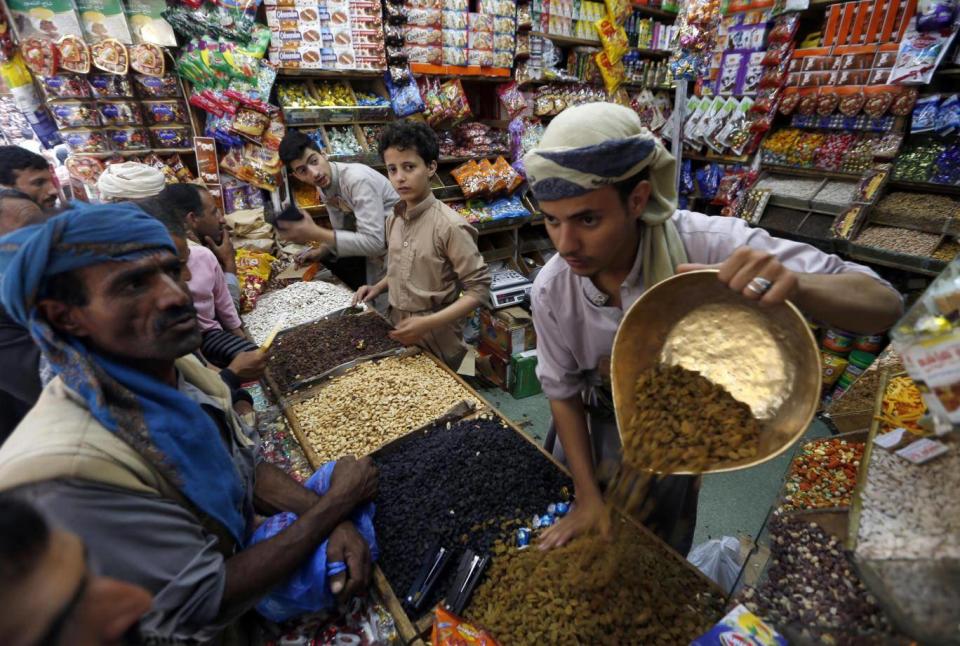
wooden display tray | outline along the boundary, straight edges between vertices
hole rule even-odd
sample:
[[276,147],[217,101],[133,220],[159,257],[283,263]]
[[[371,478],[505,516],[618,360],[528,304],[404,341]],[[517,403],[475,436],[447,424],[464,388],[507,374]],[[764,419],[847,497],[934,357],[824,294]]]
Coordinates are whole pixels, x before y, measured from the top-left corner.
[[[432,626],[433,616],[432,608],[414,623],[402,607],[398,597],[379,566],[375,564],[373,582],[374,588],[394,618],[399,632],[405,643],[423,643],[418,639],[427,634]],[[533,446],[566,475],[570,476],[569,470],[555,458],[459,376],[431,353],[423,352],[445,371],[450,374],[480,403],[480,407],[469,415],[459,415],[456,420],[473,418],[485,414],[495,415],[524,440]],[[705,589],[721,598],[727,598],[726,593],[695,567],[629,514],[617,509],[618,513],[649,539],[656,544],[681,567],[691,572],[704,583]],[[317,469],[321,464],[306,438],[288,402],[278,394],[275,384],[270,384],[271,388],[275,394],[292,431],[312,466]],[[390,450],[409,440],[411,436],[438,422],[441,418],[417,429],[378,448],[373,454]],[[323,386],[317,386],[310,392],[315,392]]]
[[[337,374],[342,374],[347,370],[368,361],[404,354],[408,348],[399,345],[399,347],[373,354],[361,355],[350,361],[332,367],[320,373],[302,379],[288,386],[286,390],[280,387],[269,366],[265,374],[271,389],[279,399],[290,396],[299,391],[310,388],[328,377]],[[373,308],[354,314],[350,313],[351,307],[317,320],[301,324],[284,330],[278,333],[274,345],[283,337],[288,335],[295,331],[335,317],[354,316],[377,316],[388,323],[392,327],[388,320]]]
[[[707,590],[721,598],[727,598],[727,594],[714,582],[633,517],[617,507],[617,514],[629,522],[634,528],[656,544],[683,568],[693,573],[704,583]],[[534,447],[558,469],[572,479],[572,476],[567,468],[479,393],[470,387],[471,394],[484,404],[484,409],[463,418],[464,420],[477,418],[483,415],[493,415],[525,441]],[[414,619],[407,616],[408,621],[414,626],[418,635],[427,636],[432,626],[433,620],[434,608],[430,608],[418,618]],[[410,441],[414,435],[424,429],[419,429],[405,436],[398,438],[379,448],[373,455],[390,452]],[[384,582],[390,589],[384,596],[400,599],[385,578]]]
[[[839,439],[854,442],[869,442],[869,432],[864,430],[848,432],[836,434],[828,437],[813,439],[799,446],[796,451],[800,451],[806,445],[823,440]],[[783,513],[792,515],[805,513],[842,511],[846,515],[849,510],[849,506],[842,506],[838,505],[833,507],[826,507],[811,509],[805,509],[784,511]],[[795,453],[790,463],[784,476],[784,481],[777,499],[776,504],[778,508],[783,506],[786,501],[786,486],[790,468],[799,453]],[[858,469],[858,484],[860,480],[860,475],[864,468]],[[845,533],[840,539],[845,542],[847,538]],[[863,459],[861,459],[861,468],[863,464]],[[851,493],[851,500],[855,494]]]
[[[373,568],[373,587],[394,619],[399,633],[404,644],[424,644],[419,639],[421,633],[414,626],[402,608],[400,602],[379,566],[375,564]],[[323,464],[308,441],[292,409],[293,401],[281,396],[280,391],[272,379],[268,377],[268,384],[276,397],[290,428],[312,467],[317,470]],[[451,375],[481,403],[481,411],[486,401],[459,376],[432,354],[414,348],[409,350],[409,357],[422,353],[429,357],[446,372]],[[320,383],[301,393],[301,397],[308,398],[323,388],[329,380],[325,383]],[[410,431],[406,437],[436,423],[444,421],[448,415],[444,415],[422,427]],[[450,421],[461,419],[464,415],[452,409],[448,412]]]

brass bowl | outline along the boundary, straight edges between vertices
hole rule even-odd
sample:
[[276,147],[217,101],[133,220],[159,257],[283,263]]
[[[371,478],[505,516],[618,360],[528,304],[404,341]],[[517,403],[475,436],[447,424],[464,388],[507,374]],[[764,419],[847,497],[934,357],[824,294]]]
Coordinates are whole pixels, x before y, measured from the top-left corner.
[[760,464],[782,453],[806,431],[817,409],[822,387],[819,348],[804,316],[790,303],[765,308],[726,287],[717,278],[717,270],[700,270],[674,276],[646,291],[625,313],[615,337],[611,361],[612,391],[618,430],[636,413],[634,390],[639,373],[661,362],[697,371],[732,394],[736,399],[749,405],[761,425],[762,432],[757,455],[750,459],[726,462],[703,473],[732,471]]

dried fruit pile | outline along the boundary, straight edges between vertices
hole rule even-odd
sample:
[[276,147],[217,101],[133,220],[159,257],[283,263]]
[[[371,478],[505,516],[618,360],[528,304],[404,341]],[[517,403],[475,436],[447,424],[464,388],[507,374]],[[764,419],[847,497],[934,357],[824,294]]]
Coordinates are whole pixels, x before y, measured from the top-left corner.
[[726,462],[747,459],[756,455],[759,441],[760,426],[747,405],[734,399],[727,391],[696,372],[679,367],[660,364],[641,374],[635,385],[636,415],[627,423],[623,433],[623,462],[633,468],[667,472],[676,471],[699,472]]
[[784,510],[800,510],[837,507],[849,505],[856,483],[858,469],[862,458],[865,446],[863,442],[850,442],[841,439],[830,438],[813,441],[803,446],[799,455],[796,456],[790,466],[785,485],[786,493],[785,500],[782,506]]
[[488,629],[501,643],[514,645],[535,644],[686,644],[706,632],[722,613],[722,600],[710,593],[708,584],[652,539],[623,522],[610,543],[592,534],[579,537],[562,547],[546,552],[498,545],[484,582],[479,586],[466,612],[467,618]]
[[387,336],[391,328],[379,315],[371,314],[333,318],[315,322],[289,331],[278,338],[274,345],[269,364],[270,373],[283,391],[288,392],[299,382],[318,376],[333,368],[361,357],[374,355],[403,346]]
[[[741,594],[741,601],[751,611],[778,628],[790,626],[803,634],[803,643],[855,644],[868,643],[886,643],[880,636],[891,632],[890,624],[873,596],[869,594],[845,554],[841,543],[814,523],[777,512],[770,521],[771,553],[772,563],[766,580],[759,589],[748,588]],[[877,637],[876,641],[864,640],[867,634]]]
[[439,418],[460,402],[465,401],[476,407],[480,403],[471,393],[427,356],[422,354],[409,357],[391,357],[376,362],[364,363],[333,379],[313,396],[292,406],[293,413],[319,460],[326,462],[347,454],[366,455],[386,443]]
[[[467,547],[487,553],[496,541],[510,534],[519,524],[518,520],[545,513],[548,505],[562,500],[566,491],[572,491],[572,482],[535,447],[497,419],[476,419],[432,428],[375,457],[380,470],[375,527],[381,554],[380,565],[397,594],[405,595],[413,582],[430,546],[435,542],[446,548]],[[453,562],[425,608],[430,608],[448,588],[456,569]]]

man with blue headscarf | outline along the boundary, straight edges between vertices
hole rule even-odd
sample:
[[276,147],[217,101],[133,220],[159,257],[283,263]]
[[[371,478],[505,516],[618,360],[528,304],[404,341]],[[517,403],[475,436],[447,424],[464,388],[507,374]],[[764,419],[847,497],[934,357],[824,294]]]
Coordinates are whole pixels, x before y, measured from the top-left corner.
[[[334,581],[332,590],[349,596],[367,584],[370,564],[366,544],[346,518],[355,506],[375,496],[378,475],[370,460],[340,459],[329,492],[320,498],[259,458],[255,436],[231,410],[229,388],[191,354],[200,344],[200,331],[174,246],[163,225],[131,203],[75,207],[39,225],[30,226],[0,238],[0,300],[12,318],[27,328],[57,375],[0,451],[0,491],[11,490],[32,502],[60,526],[81,536],[102,574],[141,585],[154,594],[154,605],[140,626],[147,635],[204,641],[212,639],[274,586],[298,569],[328,537],[327,557],[347,563],[346,581]],[[242,550],[251,533],[254,513],[271,514],[280,511],[294,512],[300,519],[274,538]]]

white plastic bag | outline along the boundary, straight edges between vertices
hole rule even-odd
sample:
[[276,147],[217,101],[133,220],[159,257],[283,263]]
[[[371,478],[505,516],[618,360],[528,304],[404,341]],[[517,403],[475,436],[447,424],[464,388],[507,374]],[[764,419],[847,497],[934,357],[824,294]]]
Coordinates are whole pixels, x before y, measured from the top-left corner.
[[720,539],[712,539],[694,547],[686,559],[704,574],[715,582],[729,594],[735,585],[741,569],[740,544],[736,537],[726,536]]

